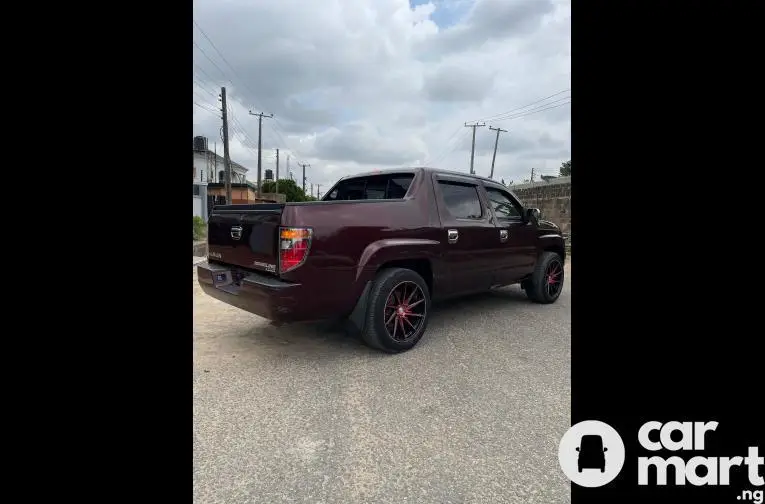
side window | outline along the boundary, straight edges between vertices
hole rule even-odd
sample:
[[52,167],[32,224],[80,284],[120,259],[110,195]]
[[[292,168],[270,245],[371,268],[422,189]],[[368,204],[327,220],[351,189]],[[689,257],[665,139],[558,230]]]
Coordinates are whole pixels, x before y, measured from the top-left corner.
[[385,199],[386,195],[386,190],[388,181],[388,177],[370,177],[366,179],[365,192],[365,199],[371,200],[376,199]]
[[200,186],[195,184],[193,186],[193,196],[200,196]]
[[522,216],[510,198],[505,192],[498,189],[488,187],[486,188],[491,207],[492,207],[498,219],[516,219]]
[[413,179],[413,176],[394,176],[389,179],[388,186],[388,193],[387,197],[390,199],[403,199],[405,196]]
[[470,185],[443,181],[439,181],[439,186],[446,206],[453,217],[461,219],[479,219],[483,217],[483,213],[478,192],[476,186]]

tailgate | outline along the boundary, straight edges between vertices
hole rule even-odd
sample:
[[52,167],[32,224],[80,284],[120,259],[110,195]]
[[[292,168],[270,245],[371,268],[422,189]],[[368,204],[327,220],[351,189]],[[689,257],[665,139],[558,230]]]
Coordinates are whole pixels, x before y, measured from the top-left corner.
[[277,274],[278,257],[277,252],[279,227],[284,204],[256,204],[254,205],[230,205],[216,206],[211,213],[208,223],[208,258],[213,261]]

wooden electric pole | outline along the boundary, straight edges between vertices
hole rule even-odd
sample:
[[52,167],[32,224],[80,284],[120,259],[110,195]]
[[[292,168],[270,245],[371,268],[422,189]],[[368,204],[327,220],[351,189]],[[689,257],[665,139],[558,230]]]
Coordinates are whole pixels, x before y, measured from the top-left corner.
[[501,132],[508,132],[500,128],[493,128],[492,126],[488,126],[490,130],[494,130],[497,132],[496,135],[494,150],[492,161],[490,174],[489,178],[493,180],[493,176],[497,151],[498,143],[498,139]]
[[300,164],[301,167],[302,165],[302,189],[305,195],[306,183],[306,176],[305,172],[306,166],[310,166],[310,164]]
[[474,164],[475,144],[476,128],[485,126],[485,123],[480,123],[476,122],[476,123],[470,125],[467,123],[465,123],[465,127],[470,127],[473,129],[472,134],[472,143],[470,163],[470,174],[474,174]]
[[248,114],[258,117],[259,124],[258,137],[258,152],[257,175],[257,196],[260,200],[261,196],[262,174],[262,121],[263,117],[269,118],[273,118],[273,114],[258,113],[254,113],[250,110]]
[[228,122],[227,113],[226,88],[222,86],[220,97],[222,108],[223,133],[224,151],[225,186],[226,198],[226,204],[232,204],[231,171],[231,166],[229,154]]

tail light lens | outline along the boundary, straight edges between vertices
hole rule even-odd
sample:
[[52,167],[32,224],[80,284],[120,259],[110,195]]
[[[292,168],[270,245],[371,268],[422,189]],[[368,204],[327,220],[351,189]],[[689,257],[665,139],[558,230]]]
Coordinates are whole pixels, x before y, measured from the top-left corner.
[[309,253],[312,235],[312,229],[306,228],[282,227],[280,230],[280,273],[284,273],[294,269],[302,265]]

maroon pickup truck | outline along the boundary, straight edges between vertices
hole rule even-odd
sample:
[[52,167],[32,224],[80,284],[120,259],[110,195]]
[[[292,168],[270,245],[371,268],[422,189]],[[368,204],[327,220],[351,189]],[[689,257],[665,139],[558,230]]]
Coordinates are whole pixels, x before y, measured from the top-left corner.
[[552,303],[559,297],[563,285],[565,248],[560,228],[540,218],[538,209],[525,208],[508,188],[490,179],[426,168],[416,168],[363,174],[342,179],[318,202],[215,206],[208,222],[208,260],[198,265],[198,281],[205,293],[226,303],[276,322],[290,322],[340,318],[369,345],[389,353],[411,349],[425,333],[432,301],[486,291],[494,287],[519,283],[533,302]]

